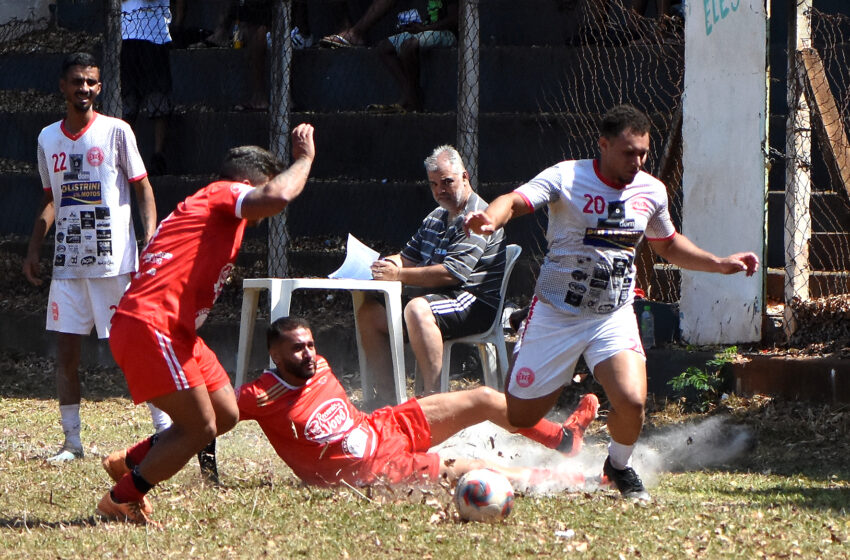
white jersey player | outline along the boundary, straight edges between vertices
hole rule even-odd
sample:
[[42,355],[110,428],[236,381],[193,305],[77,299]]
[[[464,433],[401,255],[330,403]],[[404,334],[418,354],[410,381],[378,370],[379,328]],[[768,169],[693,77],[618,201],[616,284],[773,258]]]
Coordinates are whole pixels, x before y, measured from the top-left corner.
[[[38,140],[38,165],[44,191],[23,265],[23,273],[32,284],[41,285],[39,254],[43,240],[51,226],[55,224],[55,248],[47,314],[47,329],[57,332],[57,387],[65,441],[59,453],[47,460],[51,463],[59,463],[83,457],[80,434],[80,384],[78,374],[82,338],[95,327],[100,338],[107,338],[112,314],[137,266],[137,250],[131,215],[131,186],[136,194],[145,242],[152,236],[156,226],[156,214],[152,190],[131,129],[122,121],[95,113],[93,104],[101,89],[99,68],[94,58],[87,53],[73,53],[64,59],[59,87],[66,100],[66,117],[42,130]],[[155,427],[162,430],[171,422],[166,415],[152,409]]]
[[515,361],[505,389],[509,420],[514,426],[531,426],[549,411],[572,376],[577,360],[582,356],[604,389],[612,406],[607,419],[611,440],[603,474],[624,496],[648,500],[649,495],[631,464],[631,454],[643,424],[646,393],[645,357],[631,303],[633,298],[635,246],[645,234],[652,249],[671,263],[690,269],[727,274],[745,271],[748,276],[758,271],[759,261],[754,253],[737,253],[722,259],[697,247],[684,236],[676,232],[670,220],[665,187],[660,181],[641,171],[649,152],[649,119],[635,108],[624,104],[610,109],[602,119],[599,142],[600,154],[597,160],[566,161],[554,166],[512,192],[495,199],[486,210],[467,214],[465,226],[469,232],[491,233],[515,217],[549,205],[548,252],[540,273],[532,305],[522,330]]

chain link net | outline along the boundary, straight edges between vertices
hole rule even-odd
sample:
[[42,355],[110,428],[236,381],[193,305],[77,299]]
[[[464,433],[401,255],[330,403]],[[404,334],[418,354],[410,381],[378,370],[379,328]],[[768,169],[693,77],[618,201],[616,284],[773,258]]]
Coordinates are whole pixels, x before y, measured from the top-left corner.
[[[850,336],[840,325],[850,310],[850,185],[850,145],[847,128],[850,123],[850,53],[846,50],[850,40],[850,19],[845,15],[823,13],[815,9],[804,9],[803,17],[798,22],[798,46],[789,63],[788,105],[789,109],[785,160],[786,178],[784,229],[785,239],[785,266],[784,295],[786,330],[792,344],[826,343]],[[811,22],[810,37],[806,18]]]

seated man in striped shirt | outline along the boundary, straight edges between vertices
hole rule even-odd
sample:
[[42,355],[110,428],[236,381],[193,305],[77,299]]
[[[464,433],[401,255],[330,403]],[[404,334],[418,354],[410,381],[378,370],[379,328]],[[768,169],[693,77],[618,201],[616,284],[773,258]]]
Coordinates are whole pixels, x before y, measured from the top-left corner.
[[[404,323],[417,361],[425,395],[438,392],[444,340],[487,331],[495,318],[505,266],[505,243],[502,229],[488,237],[476,234],[466,237],[463,227],[464,217],[469,212],[484,209],[489,205],[474,192],[460,155],[452,146],[444,145],[436,148],[424,162],[432,194],[439,206],[428,215],[401,253],[379,259],[370,267],[375,280],[399,280],[405,287],[405,294],[411,297],[404,310]],[[363,349],[375,377],[376,397],[379,404],[392,403],[392,367],[385,309],[379,300],[367,300],[358,312],[358,323]]]

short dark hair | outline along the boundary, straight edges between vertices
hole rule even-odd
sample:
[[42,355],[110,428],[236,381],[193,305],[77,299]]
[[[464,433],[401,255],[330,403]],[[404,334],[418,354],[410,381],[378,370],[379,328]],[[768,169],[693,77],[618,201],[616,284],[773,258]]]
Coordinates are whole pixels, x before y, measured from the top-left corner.
[[599,130],[601,137],[612,138],[617,137],[625,130],[629,129],[638,134],[644,134],[650,132],[650,122],[647,116],[641,111],[631,105],[625,104],[621,104],[611,108],[603,115]]
[[265,183],[268,179],[277,175],[283,171],[284,166],[272,153],[258,146],[240,146],[229,149],[225,157],[220,172],[220,178],[237,182],[247,180],[254,186]]
[[74,66],[91,67],[99,68],[99,65],[96,59],[92,54],[85,52],[76,52],[68,55],[64,58],[61,69],[61,77],[65,77],[69,69]]
[[312,330],[310,325],[306,319],[294,316],[282,317],[277,319],[269,325],[266,333],[267,345],[267,349],[283,337],[284,333],[290,332],[296,329],[301,328]]

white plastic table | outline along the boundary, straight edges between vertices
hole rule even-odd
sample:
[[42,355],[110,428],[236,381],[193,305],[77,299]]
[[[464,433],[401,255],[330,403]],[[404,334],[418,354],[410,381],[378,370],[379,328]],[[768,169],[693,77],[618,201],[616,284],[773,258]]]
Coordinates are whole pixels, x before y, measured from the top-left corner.
[[299,289],[343,290],[351,293],[353,303],[361,382],[365,401],[370,404],[372,383],[369,374],[370,369],[363,351],[360,334],[357,328],[357,311],[364,301],[366,291],[382,292],[386,305],[387,323],[390,336],[390,347],[393,369],[396,401],[399,405],[406,400],[406,376],[404,364],[401,292],[401,283],[396,281],[358,280],[318,278],[256,278],[243,280],[243,296],[236,366],[235,386],[240,386],[244,381],[249,361],[257,310],[259,294],[261,290],[269,290],[270,321],[289,315],[292,292]]

